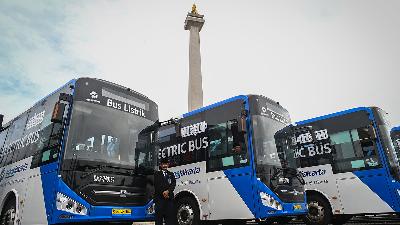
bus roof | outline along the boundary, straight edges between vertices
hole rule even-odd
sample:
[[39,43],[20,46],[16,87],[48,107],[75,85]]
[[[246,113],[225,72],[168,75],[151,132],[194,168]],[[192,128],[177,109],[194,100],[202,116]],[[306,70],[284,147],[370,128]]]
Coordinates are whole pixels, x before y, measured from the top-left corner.
[[296,122],[295,124],[298,125],[304,125],[309,123],[314,122],[331,118],[343,115],[349,114],[354,112],[363,111],[368,111],[372,108],[370,107],[355,107],[357,108],[353,108],[337,112],[313,118],[301,121]]
[[398,127],[394,127],[390,130],[393,132],[394,131],[400,131],[400,126],[396,126]]
[[250,95],[239,95],[223,100],[201,108],[186,113],[181,116],[184,118],[185,118],[196,114],[202,112],[219,106],[233,101],[242,99],[242,100],[246,99],[250,96],[258,96],[262,97],[266,99],[270,102],[276,104],[276,105],[282,107],[280,108],[287,110],[278,103],[280,102],[277,102],[267,97],[260,95],[256,95],[252,94]]
[[96,80],[107,83],[117,86],[121,88],[128,89],[132,92],[141,96],[148,99],[148,97],[140,93],[118,84],[112,83],[112,82],[96,78],[82,77],[78,78],[76,78],[69,81],[52,92],[34,103],[33,105],[26,110],[19,114],[15,117],[11,119],[4,124],[3,127],[6,127],[10,125],[13,121],[17,119],[23,114],[30,110],[38,104],[50,96],[56,93],[65,87],[69,85],[73,85],[80,79],[86,78]]

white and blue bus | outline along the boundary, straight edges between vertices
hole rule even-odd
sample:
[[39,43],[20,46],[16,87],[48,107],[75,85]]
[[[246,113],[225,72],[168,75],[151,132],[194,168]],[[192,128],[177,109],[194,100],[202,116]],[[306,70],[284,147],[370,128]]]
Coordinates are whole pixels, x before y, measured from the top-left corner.
[[158,106],[145,96],[129,89],[106,81],[87,78],[73,80],[43,99],[26,111],[2,126],[0,130],[0,225],[58,224],[63,223],[94,222],[94,221],[131,223],[132,221],[153,220],[152,187],[152,178],[155,164],[151,144],[147,139],[153,136],[144,129],[158,120]]
[[262,224],[270,223],[272,218],[281,222],[287,222],[296,216],[305,214],[307,210],[304,192],[303,180],[294,163],[292,141],[289,113],[278,103],[265,97],[254,95],[240,95],[185,114],[180,118],[162,123],[158,130],[156,153],[159,159],[168,158],[171,165],[170,171],[174,172],[177,182],[177,186],[175,190],[175,198],[177,205],[177,220],[179,225],[197,225],[204,222],[211,223],[215,222],[227,224],[242,224],[250,220],[256,220]]
[[[309,212],[304,221],[309,225],[343,224],[355,215],[376,214],[388,214],[400,212],[400,171],[399,162],[390,135],[390,125],[387,119],[387,113],[376,107],[359,107],[303,121],[297,122],[297,126],[311,126],[313,131],[300,134],[294,140],[300,147],[296,149],[295,154],[296,161],[306,183],[305,187]],[[312,141],[311,135],[315,135],[315,141]]]

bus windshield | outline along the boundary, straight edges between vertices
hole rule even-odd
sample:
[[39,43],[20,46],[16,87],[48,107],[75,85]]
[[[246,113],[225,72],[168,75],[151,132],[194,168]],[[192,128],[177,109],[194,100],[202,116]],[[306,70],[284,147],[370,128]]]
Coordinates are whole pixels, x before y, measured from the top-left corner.
[[155,123],[148,119],[134,115],[111,108],[87,102],[78,101],[74,103],[68,140],[66,150],[65,159],[73,159],[106,162],[104,163],[121,164],[129,166],[153,168],[153,160],[151,150],[140,147],[139,133],[145,128]]
[[272,166],[280,168],[285,167],[296,168],[296,164],[295,160],[293,156],[293,149],[290,148],[291,144],[288,142],[292,139],[290,135],[282,135],[284,134],[283,130],[286,126],[286,124],[264,116],[260,115],[253,115],[252,117],[254,133],[254,141],[256,160],[256,164],[259,166],[265,165],[268,166]]

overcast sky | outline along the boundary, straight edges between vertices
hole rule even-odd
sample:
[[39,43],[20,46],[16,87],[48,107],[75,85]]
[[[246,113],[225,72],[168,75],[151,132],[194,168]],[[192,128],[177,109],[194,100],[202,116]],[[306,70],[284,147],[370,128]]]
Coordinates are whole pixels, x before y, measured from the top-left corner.
[[[293,122],[354,107],[376,105],[387,111],[394,125],[400,125],[400,106],[396,90],[400,83],[400,0],[375,1],[361,0],[268,1],[196,0],[198,11],[205,16],[205,24],[201,32],[201,46],[204,100],[205,105],[240,94],[262,94],[278,101],[290,111]],[[189,33],[183,29],[184,20],[194,1],[151,0],[143,1],[37,1],[0,0],[0,113],[5,114],[7,122],[43,97],[71,79],[83,76],[100,78],[124,85],[144,94],[158,103],[160,110],[160,119],[165,120],[187,112],[188,56]]]

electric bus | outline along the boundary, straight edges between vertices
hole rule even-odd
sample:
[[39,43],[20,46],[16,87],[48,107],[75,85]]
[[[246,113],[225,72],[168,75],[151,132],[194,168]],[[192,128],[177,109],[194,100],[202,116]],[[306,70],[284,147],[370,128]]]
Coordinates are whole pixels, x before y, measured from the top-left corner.
[[2,126],[0,132],[0,225],[19,224],[23,225],[92,222],[96,221],[129,223],[133,221],[152,220],[154,211],[152,200],[152,177],[155,165],[150,146],[152,142],[144,141],[150,136],[145,128],[154,124],[158,119],[157,105],[151,100],[143,95],[122,86],[98,79],[80,78],[71,81],[38,102],[34,106]]
[[307,210],[304,192],[303,180],[296,168],[293,156],[292,136],[293,131],[290,126],[289,113],[278,103],[265,97],[256,95],[240,95],[193,111],[185,114],[180,118],[164,122],[158,129],[156,145],[156,157],[160,159],[167,158],[170,163],[170,170],[175,174],[177,185],[174,192],[177,210],[177,220],[179,225],[197,225],[205,221],[209,223],[216,222],[228,224],[241,224],[249,220],[256,220],[261,223],[269,223],[272,217],[281,222],[287,222],[296,216],[305,214]]
[[395,148],[397,159],[399,159],[400,157],[400,126],[398,127],[396,127],[392,128],[391,133],[391,137]]
[[[378,107],[359,107],[298,122],[296,126],[307,126],[312,127],[312,132],[305,132],[296,136],[294,140],[298,145],[294,153],[298,167],[304,179],[309,212],[305,218],[305,222],[309,225],[342,224],[349,220],[353,215],[378,214],[385,214],[396,213],[400,211],[400,169],[397,155],[390,137],[390,125],[387,119],[387,113]],[[315,136],[315,142],[311,143],[311,136]]]

